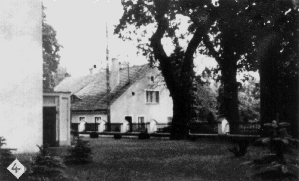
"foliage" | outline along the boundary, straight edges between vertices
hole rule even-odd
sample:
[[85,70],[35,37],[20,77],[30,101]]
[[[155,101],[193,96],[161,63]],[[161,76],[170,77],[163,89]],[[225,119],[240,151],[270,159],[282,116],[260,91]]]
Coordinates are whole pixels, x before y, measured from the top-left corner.
[[6,169],[11,163],[14,159],[13,155],[11,151],[11,149],[5,149],[1,147],[4,145],[6,145],[6,140],[5,138],[0,136],[0,166],[1,168],[5,168]]
[[[54,73],[56,72],[59,62],[60,58],[60,56],[58,53],[60,49],[62,47],[58,42],[56,38],[56,32],[51,25],[47,24],[46,21],[46,16],[44,12],[45,11],[43,11],[42,22],[42,36],[43,56],[43,90],[46,91],[52,91],[55,85],[54,77]],[[43,5],[43,10],[46,8]]]
[[[136,1],[127,0],[129,1],[122,1],[124,12],[119,24],[115,29],[115,33],[124,40],[130,40],[135,39],[138,43],[137,47],[142,51],[143,55],[147,56],[152,66],[157,65],[161,71],[172,98],[173,100],[173,112],[174,112],[172,124],[171,139],[177,139],[186,138],[188,131],[187,122],[194,116],[193,107],[196,101],[190,92],[194,83],[195,74],[193,68],[194,68],[193,59],[196,52],[197,48],[202,40],[202,36],[211,24],[207,19],[206,14],[202,12],[206,5],[209,7],[213,6],[210,1],[174,1],[170,0],[160,1],[156,0]],[[180,29],[180,23],[177,15],[184,16],[191,20],[189,26],[190,31],[179,33],[175,31]],[[167,38],[172,41],[173,49],[172,53],[167,54],[160,40]],[[147,27],[154,27],[154,32],[147,31]],[[188,45],[184,47],[181,40]],[[191,38],[190,41],[186,41],[186,37]],[[135,27],[131,32],[130,26]],[[148,36],[152,37],[148,40],[145,39]]]
[[298,95],[298,77],[299,73],[298,69],[299,31],[299,26],[298,22],[299,15],[298,6],[294,4],[295,1],[288,0],[290,1],[252,1],[249,11],[252,16],[252,25],[255,30],[254,35],[256,37],[253,43],[255,46],[253,59],[258,63],[261,80],[261,120],[265,123],[270,123],[275,117],[277,112],[283,120],[291,121],[292,125],[290,133],[295,136],[298,137]]
[[90,138],[98,138],[99,136],[97,132],[94,132],[90,133]]
[[32,163],[31,165],[30,172],[29,176],[30,180],[68,180],[69,178],[66,174],[64,170],[66,167],[63,162],[61,158],[58,156],[51,156],[49,153],[48,146],[46,145],[42,145],[44,146],[38,146],[40,151],[39,155],[38,155],[34,158]]
[[240,114],[241,118],[243,118],[243,122],[246,123],[250,120],[252,121],[256,120],[257,122],[260,118],[260,93],[259,83],[253,80],[250,80],[239,89],[239,102],[240,102],[239,106]]
[[150,135],[146,132],[141,132],[140,134],[139,132],[138,138],[144,140],[145,139],[149,139],[150,137]]
[[114,139],[121,139],[122,137],[122,135],[120,134],[114,134]]
[[203,72],[201,76],[197,76],[196,79],[198,85],[197,92],[197,100],[199,107],[199,112],[198,119],[202,121],[215,122],[218,113],[217,109],[218,105],[217,100],[218,84],[211,77],[211,75],[210,70],[206,68]]
[[68,150],[68,154],[65,158],[65,163],[68,164],[87,164],[92,162],[92,151],[90,147],[88,145],[88,141],[86,141],[82,140],[78,137],[76,145]]
[[269,137],[264,137],[257,140],[257,141],[264,145],[268,146],[270,152],[266,155],[265,155],[260,159],[254,160],[248,163],[255,168],[253,175],[264,179],[277,180],[287,179],[290,180],[297,180],[299,177],[299,159],[297,151],[295,151],[296,147],[298,149],[299,144],[299,140],[292,138],[286,131],[286,127],[290,126],[290,124],[285,122],[281,122],[277,119],[272,121],[272,123],[266,123],[265,126],[266,128],[270,128],[271,134]]
[[9,178],[10,178],[11,174],[8,172],[7,167],[14,161],[14,157],[11,151],[11,149],[7,148],[5,149],[1,147],[6,144],[6,140],[5,138],[0,136],[0,174],[1,172],[0,179],[6,180],[4,179]]
[[59,65],[58,66],[56,70],[56,73],[54,73],[54,77],[53,75],[55,86],[56,86],[63,80],[67,77],[68,77],[72,76],[68,73],[66,68],[62,67]]

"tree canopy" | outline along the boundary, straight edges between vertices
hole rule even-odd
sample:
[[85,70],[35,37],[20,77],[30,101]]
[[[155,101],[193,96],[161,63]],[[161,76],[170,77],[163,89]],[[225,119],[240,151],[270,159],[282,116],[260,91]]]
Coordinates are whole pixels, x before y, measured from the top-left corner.
[[[256,70],[262,67],[261,62],[265,56],[271,54],[270,42],[273,29],[281,29],[289,30],[295,23],[290,23],[291,19],[285,20],[289,15],[298,13],[291,0],[287,1],[276,1],[266,2],[258,0],[244,1],[231,1],[221,0],[217,1],[205,0],[200,1],[196,0],[123,0],[124,13],[119,24],[115,29],[115,33],[119,34],[119,37],[125,40],[131,40],[135,38],[138,43],[137,47],[147,56],[151,64],[157,64],[161,71],[172,97],[174,106],[173,127],[172,133],[173,137],[183,137],[188,130],[187,126],[188,122],[193,116],[192,111],[194,100],[191,91],[195,76],[193,69],[194,65],[193,61],[196,54],[201,53],[214,57],[219,66],[214,72],[220,71],[221,75],[220,78],[222,85],[220,93],[220,106],[219,113],[228,119],[231,123],[235,123],[239,121],[239,113],[238,90],[241,84],[236,79],[237,71],[243,71]],[[174,48],[172,53],[168,54],[165,50],[166,45],[161,42],[166,39],[170,39]],[[186,30],[183,30],[179,17],[183,17],[188,21]],[[150,36],[149,40],[144,40],[146,35]],[[284,47],[283,42],[280,38],[281,47]],[[264,65],[271,66],[269,62]],[[293,52],[291,56],[297,56]],[[288,16],[287,11],[291,11]],[[234,127],[230,130],[233,131]]]
[[[58,53],[61,47],[62,47],[58,42],[56,38],[56,32],[51,25],[47,24],[46,21],[46,16],[44,12],[45,11],[43,11],[42,20],[42,37],[43,57],[43,90],[45,91],[49,91],[53,90],[54,86],[55,86],[54,75],[57,69],[59,63],[60,57]],[[43,5],[43,10],[46,8]]]

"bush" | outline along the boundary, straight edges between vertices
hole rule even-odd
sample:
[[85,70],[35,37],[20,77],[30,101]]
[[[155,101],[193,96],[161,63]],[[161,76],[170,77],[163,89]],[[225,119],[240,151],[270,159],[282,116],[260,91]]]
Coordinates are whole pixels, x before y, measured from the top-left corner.
[[114,139],[121,139],[122,137],[122,135],[120,134],[114,134]]
[[209,112],[207,118],[208,123],[215,123],[216,121],[216,120],[215,116],[213,112]]
[[2,168],[6,169],[14,160],[14,157],[11,151],[11,149],[5,149],[1,147],[4,145],[6,145],[6,139],[2,137],[0,137],[0,166],[2,170]]
[[8,166],[14,161],[14,157],[11,151],[12,149],[7,148],[5,149],[1,147],[6,144],[6,139],[2,137],[0,137],[0,174],[0,180],[10,180],[14,179],[10,172],[7,169]]
[[57,156],[50,156],[48,150],[48,146],[46,145],[42,145],[44,146],[38,146],[40,150],[40,153],[34,158],[33,159],[29,173],[29,180],[70,180],[69,178],[64,171],[66,167],[63,162],[61,158]]
[[68,164],[84,164],[91,163],[92,161],[92,151],[90,147],[88,145],[88,141],[84,141],[78,138],[77,142],[75,146],[76,147],[71,148],[68,150],[68,154],[65,158],[65,163]]
[[284,122],[279,123],[278,119],[270,123],[263,125],[271,129],[271,135],[268,137],[261,138],[256,141],[262,144],[268,146],[269,150],[269,153],[265,155],[260,159],[254,160],[248,163],[255,168],[254,173],[253,171],[253,176],[259,177],[265,180],[267,179],[272,180],[281,180],[285,179],[290,180],[298,180],[299,176],[299,166],[298,151],[294,149],[298,149],[299,140],[292,138],[288,135],[285,128],[291,124]]
[[99,138],[99,136],[97,132],[94,132],[90,133],[90,138]]
[[150,137],[150,135],[146,132],[141,132],[138,136],[139,139],[149,139]]

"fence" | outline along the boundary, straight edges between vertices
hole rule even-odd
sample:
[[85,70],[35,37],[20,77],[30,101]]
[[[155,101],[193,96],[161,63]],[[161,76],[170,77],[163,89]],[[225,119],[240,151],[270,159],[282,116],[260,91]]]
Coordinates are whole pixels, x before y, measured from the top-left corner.
[[[132,126],[132,132],[143,132],[149,130],[149,123],[133,123],[131,124]],[[129,125],[128,123],[128,127],[130,127],[130,123]],[[130,132],[130,129],[129,130]]]
[[237,128],[234,134],[251,135],[259,135],[260,133],[261,126],[260,123],[238,123],[236,126]]
[[190,133],[197,134],[195,133],[200,134],[198,133],[205,134],[218,134],[218,123],[216,122],[211,123],[205,122],[198,122],[194,123],[190,123],[189,126]]
[[[110,128],[112,129],[110,131],[115,132],[121,132],[121,129],[122,123],[110,123]],[[104,131],[107,132],[109,131],[108,128],[108,125],[109,123],[107,123],[106,122]]]
[[171,123],[157,123],[156,125],[157,131],[155,132],[160,133],[170,133],[171,129]]
[[99,123],[86,123],[85,126],[85,131],[98,131],[98,129]]

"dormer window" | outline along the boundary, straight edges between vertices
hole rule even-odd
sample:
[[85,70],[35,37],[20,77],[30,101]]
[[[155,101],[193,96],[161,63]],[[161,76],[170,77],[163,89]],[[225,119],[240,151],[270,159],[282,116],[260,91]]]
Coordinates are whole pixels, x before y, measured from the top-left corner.
[[146,93],[146,103],[159,103],[159,91],[151,91],[147,90]]

